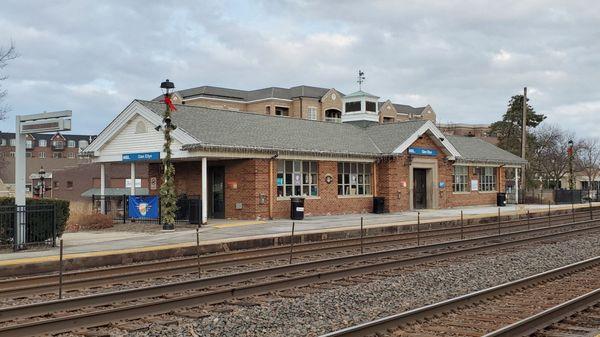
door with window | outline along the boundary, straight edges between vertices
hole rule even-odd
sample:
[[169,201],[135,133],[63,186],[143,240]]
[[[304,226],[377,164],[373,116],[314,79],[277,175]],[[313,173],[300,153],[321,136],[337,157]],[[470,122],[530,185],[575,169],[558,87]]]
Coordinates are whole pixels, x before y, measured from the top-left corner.
[[208,217],[213,218],[225,218],[224,210],[225,206],[224,201],[224,167],[218,166],[220,167],[208,167],[208,198],[207,202],[208,206]]
[[417,169],[416,167],[413,171],[413,207],[416,209],[423,209],[427,208],[427,169]]

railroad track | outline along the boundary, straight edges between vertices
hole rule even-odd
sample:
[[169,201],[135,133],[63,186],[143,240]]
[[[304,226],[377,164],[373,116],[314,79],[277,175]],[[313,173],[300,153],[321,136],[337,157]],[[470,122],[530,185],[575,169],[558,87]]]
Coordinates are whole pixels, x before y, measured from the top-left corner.
[[[294,264],[221,276],[135,289],[66,299],[0,309],[0,337],[7,336],[13,337],[38,335],[44,333],[56,333],[86,327],[101,326],[129,319],[164,314],[188,314],[199,306],[233,301],[290,289],[323,284],[359,276],[363,278],[367,275],[383,271],[394,272],[407,267],[497,250],[547,240],[555,240],[566,235],[574,235],[600,231],[600,220],[587,220],[561,226],[562,231],[557,231],[559,226],[552,228],[553,233],[547,233],[548,229],[535,229],[525,232],[529,236],[522,238],[523,233],[515,233],[493,236],[494,243],[490,243],[490,237],[434,244],[423,246],[376,252]],[[531,238],[532,233],[541,234]]]
[[[69,297],[153,284],[158,284],[198,278],[198,269],[205,276],[212,276],[288,263],[290,249],[287,245],[283,246],[202,256],[199,263],[197,257],[189,257],[173,260],[164,260],[98,269],[92,269],[64,273],[63,290]],[[541,228],[563,223],[567,221],[575,221],[598,217],[599,208],[577,210],[573,213],[498,221],[490,217],[490,223],[448,228],[436,228],[436,223],[420,225],[426,230],[416,231],[414,227],[409,232],[363,237],[363,251],[370,252],[400,248],[412,245],[432,243],[462,238],[473,238],[494,234],[515,232],[521,229]],[[0,280],[0,303],[7,305],[17,305],[24,301],[31,301],[34,295],[38,295],[37,301],[47,300],[56,297],[58,293],[58,274],[47,274],[34,276]],[[294,244],[294,261],[306,261],[352,255],[361,251],[361,238],[350,238],[320,242]]]
[[[600,309],[598,305],[600,298],[600,257],[597,257],[511,282],[405,312],[347,328],[321,336],[324,337],[391,336],[397,337],[472,336],[498,337],[537,336],[571,336],[565,330],[565,324],[572,325],[571,333],[579,332],[579,336],[596,336],[600,331]],[[548,327],[580,311],[585,311],[579,315],[582,320],[571,319],[555,327],[561,331],[553,334]]]

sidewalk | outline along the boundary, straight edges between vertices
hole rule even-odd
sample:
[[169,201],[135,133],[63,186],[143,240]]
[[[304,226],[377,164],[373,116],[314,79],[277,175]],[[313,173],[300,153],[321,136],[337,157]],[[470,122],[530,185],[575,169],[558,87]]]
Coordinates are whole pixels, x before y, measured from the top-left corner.
[[[65,258],[118,253],[182,247],[195,245],[195,229],[186,229],[174,232],[141,233],[137,232],[105,231],[67,233],[63,234]],[[268,238],[287,235],[291,232],[292,220],[248,221],[210,219],[208,225],[200,229],[200,244],[210,244],[247,239]],[[295,223],[295,234],[321,232],[342,231],[348,229],[357,229],[360,225],[360,218],[363,217],[365,228],[394,225],[413,224],[417,222],[417,212],[411,211],[391,214],[359,214],[332,216],[321,216],[309,217]],[[458,209],[422,210],[420,214],[421,222],[430,222],[459,219],[461,210],[466,218],[476,218],[494,216],[498,215],[498,206],[481,206],[479,207],[466,207]],[[44,250],[34,250],[0,254],[0,265],[34,261],[53,260],[59,255],[58,247]],[[525,214],[528,210],[532,212],[547,212],[548,205],[510,205],[500,208],[502,215],[517,214]],[[552,205],[551,210],[571,209],[571,205]],[[575,208],[587,208],[588,204],[579,204]],[[594,202],[594,207],[600,204]]]

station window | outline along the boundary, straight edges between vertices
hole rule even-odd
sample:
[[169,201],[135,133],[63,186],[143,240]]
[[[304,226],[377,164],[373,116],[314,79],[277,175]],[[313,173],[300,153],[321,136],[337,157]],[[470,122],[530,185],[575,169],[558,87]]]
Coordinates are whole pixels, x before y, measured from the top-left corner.
[[376,112],[376,103],[374,102],[368,101],[367,100],[365,105],[366,107],[366,111],[372,112]]
[[292,196],[318,196],[318,176],[317,161],[279,160],[277,163],[277,194],[279,197]]
[[352,112],[361,111],[361,102],[359,101],[356,101],[352,102],[346,102],[345,105],[345,112]]
[[371,163],[347,163],[340,162],[338,165],[338,195],[371,195]]
[[453,169],[454,169],[453,174],[453,191],[456,192],[467,192],[468,190],[468,167],[466,166],[454,166]]
[[496,191],[496,167],[478,167],[476,170],[478,176],[479,182],[479,191]]
[[308,107],[307,116],[309,120],[317,120],[317,108],[315,107]]

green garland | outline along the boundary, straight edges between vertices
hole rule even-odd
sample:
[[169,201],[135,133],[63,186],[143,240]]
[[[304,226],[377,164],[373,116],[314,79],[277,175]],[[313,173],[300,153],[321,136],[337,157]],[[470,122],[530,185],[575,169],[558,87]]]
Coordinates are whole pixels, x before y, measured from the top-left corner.
[[[165,156],[162,161],[164,169],[163,176],[163,180],[160,189],[161,215],[163,224],[167,224],[174,225],[176,216],[177,206],[176,204],[177,198],[174,181],[175,169],[173,164],[171,161],[171,145],[172,141],[171,134],[171,126],[164,125],[165,130],[164,135],[165,140],[163,150],[165,152]],[[171,118],[171,113],[168,104],[165,111],[165,119]]]

